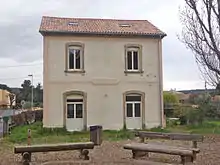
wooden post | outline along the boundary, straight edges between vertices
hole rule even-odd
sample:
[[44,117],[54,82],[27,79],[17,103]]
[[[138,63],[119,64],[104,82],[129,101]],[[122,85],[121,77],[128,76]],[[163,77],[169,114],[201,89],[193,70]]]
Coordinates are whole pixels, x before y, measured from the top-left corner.
[[[31,129],[28,129],[28,135],[27,139],[28,137],[27,141],[27,145],[31,145]],[[28,159],[30,163],[31,160],[31,152],[27,154],[29,155]],[[26,160],[27,162],[27,159]]]
[[27,144],[30,145],[31,145],[31,129],[28,129],[28,137]]
[[[193,141],[192,144],[193,144],[193,148],[197,148],[197,141]],[[193,151],[193,160],[196,160],[196,153],[197,152]]]
[[140,143],[144,143],[145,142],[145,138],[144,137],[140,137],[139,139]]
[[193,141],[193,148],[197,148],[197,141]]

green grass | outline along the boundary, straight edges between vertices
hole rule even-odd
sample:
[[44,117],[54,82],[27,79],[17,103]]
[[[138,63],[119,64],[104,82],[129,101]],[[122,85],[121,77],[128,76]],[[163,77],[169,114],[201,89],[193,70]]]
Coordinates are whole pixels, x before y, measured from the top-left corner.
[[204,124],[193,126],[188,126],[187,129],[188,129],[192,132],[190,133],[206,134],[220,134],[220,121],[207,121],[203,123]]
[[[14,128],[9,136],[5,138],[5,140],[11,143],[15,143],[20,144],[27,143],[28,128],[29,129],[31,129],[31,143],[33,144],[44,143],[48,143],[69,142],[74,142],[89,141],[89,131],[81,132],[71,132],[73,133],[68,132],[63,128],[56,128],[52,129],[44,128],[42,127],[42,123],[38,122],[34,123],[35,124],[29,125],[19,126]],[[105,140],[116,141],[125,139],[129,139],[134,137],[134,135],[131,131],[127,131],[123,130],[115,131],[105,130],[107,131],[103,131],[103,136],[102,134],[103,140]]]
[[196,125],[180,125],[176,126],[168,127],[164,129],[158,128],[154,128],[149,131],[158,132],[176,132],[180,133],[180,132],[184,133],[188,133],[203,134],[220,134],[220,121],[206,121],[202,123],[204,124]]
[[[63,128],[57,128],[53,129],[43,128],[41,122],[36,122],[35,124],[15,127],[11,132],[11,134],[7,136],[4,140],[5,143],[10,144],[26,144],[27,142],[27,133],[28,129],[31,129],[31,144],[49,143],[70,142],[74,142],[89,141],[89,131],[81,132],[71,132],[73,133],[68,132]],[[188,133],[209,134],[220,134],[220,121],[208,121],[198,126],[178,126],[168,127],[164,129],[159,128],[155,128],[145,131],[160,132],[179,132],[177,133],[183,132]],[[118,141],[122,140],[133,139],[135,134],[131,131],[121,130],[118,131],[106,130],[102,133],[103,140],[114,141]]]

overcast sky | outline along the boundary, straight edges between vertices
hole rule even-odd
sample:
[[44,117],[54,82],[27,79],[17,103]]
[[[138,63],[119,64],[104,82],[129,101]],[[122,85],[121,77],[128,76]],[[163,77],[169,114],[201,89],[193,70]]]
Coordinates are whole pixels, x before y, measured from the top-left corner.
[[71,17],[111,18],[124,19],[147,19],[162,30],[167,33],[167,37],[164,37],[163,44],[164,89],[168,90],[172,88],[181,89],[189,89],[204,88],[204,81],[202,80],[193,56],[191,52],[177,39],[177,34],[180,34],[181,30],[181,26],[179,20],[179,6],[182,6],[184,1],[176,0],[140,0],[136,1],[132,0],[54,0],[9,0],[5,1],[1,0],[0,3],[0,83],[5,83],[9,86],[14,87],[20,86],[24,79],[28,79],[27,74],[33,74],[35,84],[42,81],[42,37],[38,31],[42,15],[54,16]]

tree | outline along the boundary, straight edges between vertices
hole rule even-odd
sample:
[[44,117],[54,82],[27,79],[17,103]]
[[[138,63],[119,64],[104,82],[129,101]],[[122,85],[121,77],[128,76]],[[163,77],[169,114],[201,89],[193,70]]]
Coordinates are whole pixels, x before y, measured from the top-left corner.
[[172,117],[174,113],[175,110],[179,108],[178,107],[177,105],[179,101],[178,100],[177,94],[176,96],[173,92],[163,92],[164,108],[165,115],[168,117]]
[[0,89],[9,91],[10,93],[11,91],[10,87],[9,87],[5,84],[0,84]]
[[175,93],[169,92],[164,92],[163,94],[164,104],[177,104],[178,103],[178,99],[177,95],[173,94]]
[[34,90],[34,98],[35,106],[40,106],[43,101],[43,91],[42,87],[40,83],[39,82]]
[[184,9],[180,13],[180,20],[183,26],[182,30],[182,34],[180,39],[186,46],[188,48],[192,51],[194,55],[199,68],[201,72],[203,77],[208,84],[216,87],[220,87],[220,46],[220,0],[185,0],[185,5]]
[[29,80],[24,80],[24,81],[21,85],[22,89],[21,87],[21,99],[26,101],[30,101],[31,99],[31,89],[32,85],[31,87],[31,81]]

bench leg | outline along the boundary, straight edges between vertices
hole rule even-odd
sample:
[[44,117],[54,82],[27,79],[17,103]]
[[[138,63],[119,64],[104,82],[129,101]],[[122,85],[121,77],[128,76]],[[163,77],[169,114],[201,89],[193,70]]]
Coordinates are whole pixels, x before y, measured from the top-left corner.
[[31,161],[31,153],[27,152],[26,152],[22,153],[22,155],[23,165],[29,165]]
[[133,150],[132,151],[132,158],[135,159],[136,159],[137,155],[137,151]]
[[193,162],[193,157],[191,156],[181,156],[181,163],[184,165],[185,165],[190,162]]
[[138,151],[132,150],[132,158],[135,159],[138,157],[142,157],[145,156],[149,157],[149,153],[144,151]]
[[80,150],[80,158],[83,158],[85,160],[89,160],[89,156],[87,155],[89,155],[89,151],[87,150]]
[[144,143],[145,142],[145,138],[141,137],[140,137],[139,141],[140,143]]
[[193,160],[191,161],[195,161],[196,159],[196,155],[197,153],[193,151],[193,158],[192,156]]

